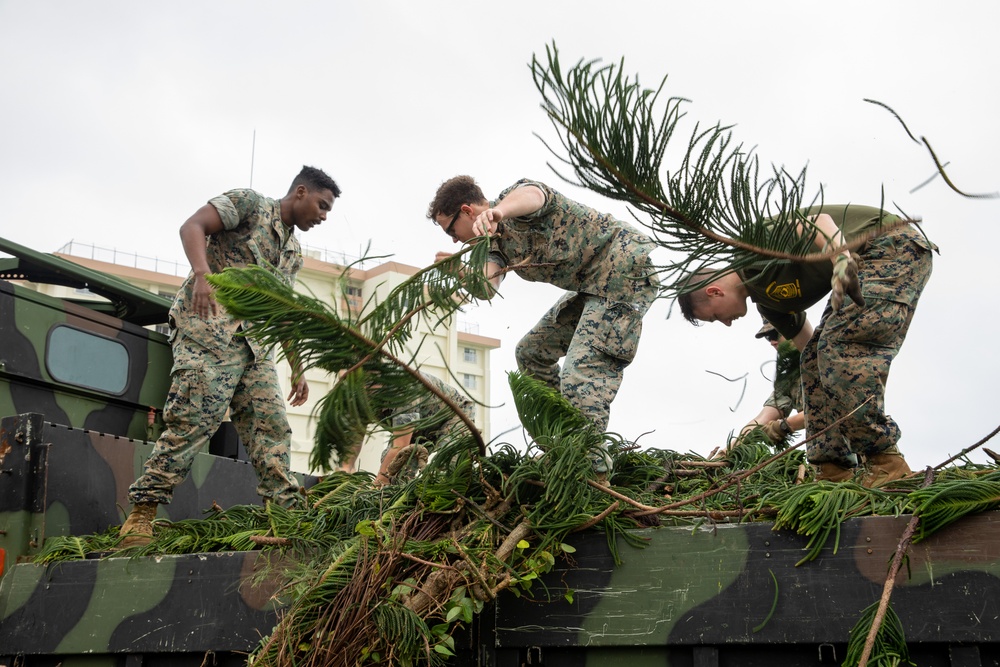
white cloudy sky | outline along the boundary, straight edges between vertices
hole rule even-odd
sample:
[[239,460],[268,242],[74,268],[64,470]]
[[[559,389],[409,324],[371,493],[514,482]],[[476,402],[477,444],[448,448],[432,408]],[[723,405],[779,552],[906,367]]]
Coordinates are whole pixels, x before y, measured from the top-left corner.
[[[882,195],[925,220],[925,230],[943,249],[889,384],[887,404],[905,431],[901,446],[914,466],[933,465],[986,435],[1000,422],[994,270],[1000,200],[967,200],[948,190],[940,179],[911,194],[934,171],[929,157],[887,113],[861,100],[869,96],[895,107],[916,134],[927,136],[959,186],[976,193],[1000,190],[996,29],[1000,4],[964,1],[720,2],[456,1],[276,2],[181,0],[165,3],[0,0],[0,236],[52,252],[71,240],[171,259],[183,259],[176,228],[202,202],[226,189],[251,185],[251,149],[256,132],[252,186],[279,197],[302,163],[323,167],[345,191],[326,224],[305,236],[307,244],[356,254],[366,243],[404,263],[423,266],[451,242],[423,216],[438,183],[459,172],[473,174],[491,197],[520,177],[543,179],[583,202],[628,217],[625,206],[560,182],[546,164],[552,158],[535,134],[554,140],[526,65],[554,39],[567,63],[581,58],[626,59],[626,68],[651,86],[668,74],[667,93],[688,98],[689,121],[736,123],[736,139],[756,147],[763,160],[796,169],[808,163],[811,187],[825,186],[828,202],[878,203]],[[752,335],[760,324],[750,316],[733,325],[693,328],[658,302],[647,316],[642,344],[612,411],[611,428],[648,446],[706,453],[756,413],[769,388],[759,369],[772,352]],[[510,278],[503,287],[504,299],[471,314],[484,333],[503,340],[493,360],[495,411],[494,433],[514,424],[502,371],[514,368],[513,345],[558,296],[558,290]],[[745,390],[705,371],[750,379]]]

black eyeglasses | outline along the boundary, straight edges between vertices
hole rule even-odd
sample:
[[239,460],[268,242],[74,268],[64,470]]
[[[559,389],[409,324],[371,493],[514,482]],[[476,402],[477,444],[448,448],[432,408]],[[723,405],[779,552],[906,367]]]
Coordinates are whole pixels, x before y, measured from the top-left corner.
[[775,342],[780,338],[780,333],[775,330],[771,330],[763,336],[770,342]]
[[451,237],[456,240],[458,240],[457,236],[454,232],[453,228],[456,223],[462,212],[461,207],[456,214],[452,217],[448,225],[444,227],[444,231]]

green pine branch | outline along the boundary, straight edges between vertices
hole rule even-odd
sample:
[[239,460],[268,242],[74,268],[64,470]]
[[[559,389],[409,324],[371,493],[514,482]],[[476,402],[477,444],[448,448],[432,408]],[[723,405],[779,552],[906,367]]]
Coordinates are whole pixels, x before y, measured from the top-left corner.
[[[624,74],[624,60],[615,65],[581,60],[568,69],[563,67],[554,43],[546,48],[545,61],[534,55],[530,67],[545,110],[560,139],[560,146],[545,145],[573,173],[571,177],[552,167],[564,180],[628,204],[641,214],[636,220],[649,230],[657,244],[674,252],[679,259],[659,268],[664,291],[679,294],[689,271],[712,265],[724,265],[732,272],[762,261],[818,261],[830,259],[832,251],[821,253],[812,250],[816,230],[796,210],[823,203],[822,189],[810,196],[806,192],[806,167],[794,173],[777,166],[763,169],[755,152],[734,141],[730,126],[719,123],[705,128],[697,124],[685,140],[687,145],[674,168],[666,160],[684,114],[684,97],[665,97],[666,76],[655,89],[641,87],[638,79]],[[867,239],[854,239],[847,247],[857,247]]]
[[[313,367],[343,376],[317,404],[318,423],[310,463],[315,469],[329,469],[333,458],[344,461],[362,441],[371,424],[387,420],[394,410],[432,396],[454,412],[473,436],[481,455],[485,453],[485,444],[470,417],[417,370],[411,358],[401,358],[416,323],[426,317],[432,327],[450,317],[475,294],[491,294],[492,289],[484,273],[489,244],[475,243],[453,256],[423,269],[393,289],[385,298],[357,317],[349,309],[343,314],[316,297],[296,292],[268,267],[232,267],[208,277],[215,290],[215,299],[237,318],[249,323],[244,333],[266,347],[279,346],[302,372]],[[422,420],[412,423],[414,429],[425,425]]]
[[913,543],[921,541],[967,515],[995,509],[1000,506],[1000,475],[992,473],[982,477],[964,478],[941,481],[935,484],[911,492],[908,497],[907,508],[921,518]]

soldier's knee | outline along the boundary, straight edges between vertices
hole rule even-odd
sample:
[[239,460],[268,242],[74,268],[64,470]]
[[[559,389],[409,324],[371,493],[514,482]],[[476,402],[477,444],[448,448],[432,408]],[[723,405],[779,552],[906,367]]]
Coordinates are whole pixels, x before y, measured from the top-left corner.
[[517,342],[515,349],[515,360],[520,370],[531,369],[540,363],[539,349],[532,342],[523,338]]
[[536,375],[548,375],[557,371],[560,358],[568,355],[567,344],[562,335],[551,332],[531,331],[522,337],[515,346],[515,359],[520,369]]

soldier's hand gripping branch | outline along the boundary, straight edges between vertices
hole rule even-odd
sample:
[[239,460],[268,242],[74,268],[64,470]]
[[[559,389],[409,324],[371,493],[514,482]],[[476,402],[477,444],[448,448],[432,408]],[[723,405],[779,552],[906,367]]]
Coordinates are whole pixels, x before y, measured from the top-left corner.
[[843,305],[845,295],[860,307],[865,307],[865,300],[861,291],[858,273],[858,264],[854,255],[840,254],[835,260],[831,283],[832,291],[830,301],[832,309],[836,312],[840,310]]

